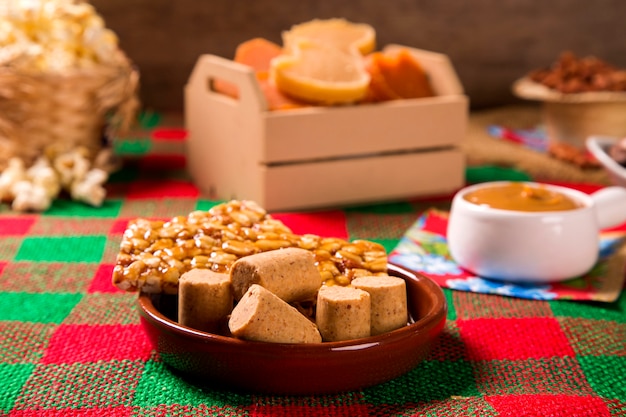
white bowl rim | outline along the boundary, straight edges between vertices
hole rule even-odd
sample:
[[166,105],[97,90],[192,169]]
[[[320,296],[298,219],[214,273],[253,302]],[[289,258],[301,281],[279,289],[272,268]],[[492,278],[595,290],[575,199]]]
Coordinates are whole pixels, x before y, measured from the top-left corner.
[[[463,188],[457,192],[453,199],[453,203],[460,204],[472,212],[504,217],[526,217],[530,218],[539,217],[543,217],[547,215],[557,216],[572,216],[588,209],[593,206],[593,200],[589,195],[576,189],[558,185],[534,181],[518,181],[504,180],[502,181],[491,181],[473,184]],[[468,193],[480,189],[488,187],[509,184],[511,183],[518,183],[544,187],[570,196],[583,204],[581,207],[569,210],[549,211],[528,211],[501,209],[473,203],[463,198]]]

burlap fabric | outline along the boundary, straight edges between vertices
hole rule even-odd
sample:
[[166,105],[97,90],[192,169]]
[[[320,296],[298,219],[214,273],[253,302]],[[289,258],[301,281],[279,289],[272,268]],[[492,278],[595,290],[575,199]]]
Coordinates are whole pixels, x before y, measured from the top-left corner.
[[537,181],[560,181],[565,182],[588,183],[611,184],[605,171],[599,168],[582,169],[570,163],[555,159],[549,155],[512,143],[497,139],[489,135],[488,126],[493,125],[504,126],[515,129],[524,129],[536,127],[544,122],[540,105],[517,105],[473,112],[470,117],[466,139],[462,145],[467,157],[468,166],[494,165],[513,168],[525,172]]

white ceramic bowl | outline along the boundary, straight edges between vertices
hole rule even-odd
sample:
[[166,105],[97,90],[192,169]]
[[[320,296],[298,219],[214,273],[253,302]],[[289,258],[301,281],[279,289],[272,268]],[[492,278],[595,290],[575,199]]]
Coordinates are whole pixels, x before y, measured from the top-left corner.
[[588,150],[600,163],[608,173],[614,184],[624,187],[626,187],[626,167],[622,166],[611,157],[608,150],[619,140],[617,138],[602,136],[591,136],[586,141],[586,146]]
[[[562,193],[582,203],[582,207],[573,210],[532,212],[497,209],[472,203],[464,198],[467,193],[482,188],[505,184],[508,182],[488,182],[467,187],[458,192],[453,198],[447,232],[448,245],[452,257],[462,267],[480,276],[507,281],[540,283],[561,281],[582,275],[590,270],[597,260],[599,251],[599,234],[601,229],[618,225],[626,221],[626,189],[619,187],[608,187],[590,195],[568,188],[544,184],[540,186]],[[540,184],[526,183],[535,186]]]

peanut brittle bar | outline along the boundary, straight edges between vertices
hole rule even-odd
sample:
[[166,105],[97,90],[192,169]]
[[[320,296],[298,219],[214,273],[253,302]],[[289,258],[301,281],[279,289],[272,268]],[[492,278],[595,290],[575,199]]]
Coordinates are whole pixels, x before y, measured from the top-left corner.
[[113,284],[121,290],[176,294],[178,290],[178,279],[184,273],[194,268],[204,268],[219,272],[228,272],[232,264],[239,258],[261,252],[290,247],[297,247],[312,251],[324,282],[328,285],[348,285],[355,277],[370,275],[387,275],[387,255],[383,245],[365,240],[346,241],[338,238],[322,237],[312,234],[296,235],[280,221],[271,217],[264,209],[254,202],[233,200],[214,207],[207,211],[194,211],[185,216],[177,216],[168,221],[158,221],[143,219],[136,219],[130,222],[123,236],[112,277]]

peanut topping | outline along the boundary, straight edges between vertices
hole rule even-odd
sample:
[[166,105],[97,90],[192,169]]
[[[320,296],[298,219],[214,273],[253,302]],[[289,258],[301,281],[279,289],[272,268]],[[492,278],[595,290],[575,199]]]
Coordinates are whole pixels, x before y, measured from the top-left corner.
[[387,274],[387,255],[383,245],[365,240],[348,241],[336,238],[326,238],[311,234],[297,235],[281,222],[273,218],[254,202],[233,200],[216,206],[207,211],[195,211],[186,216],[178,216],[166,222],[137,219],[130,222],[123,236],[113,274],[113,284],[126,291],[178,293],[178,278],[192,268],[210,269],[216,272],[228,272],[232,264],[239,258],[261,252],[290,247],[296,247],[312,251],[316,259],[316,264],[327,285],[347,285],[358,276]]

